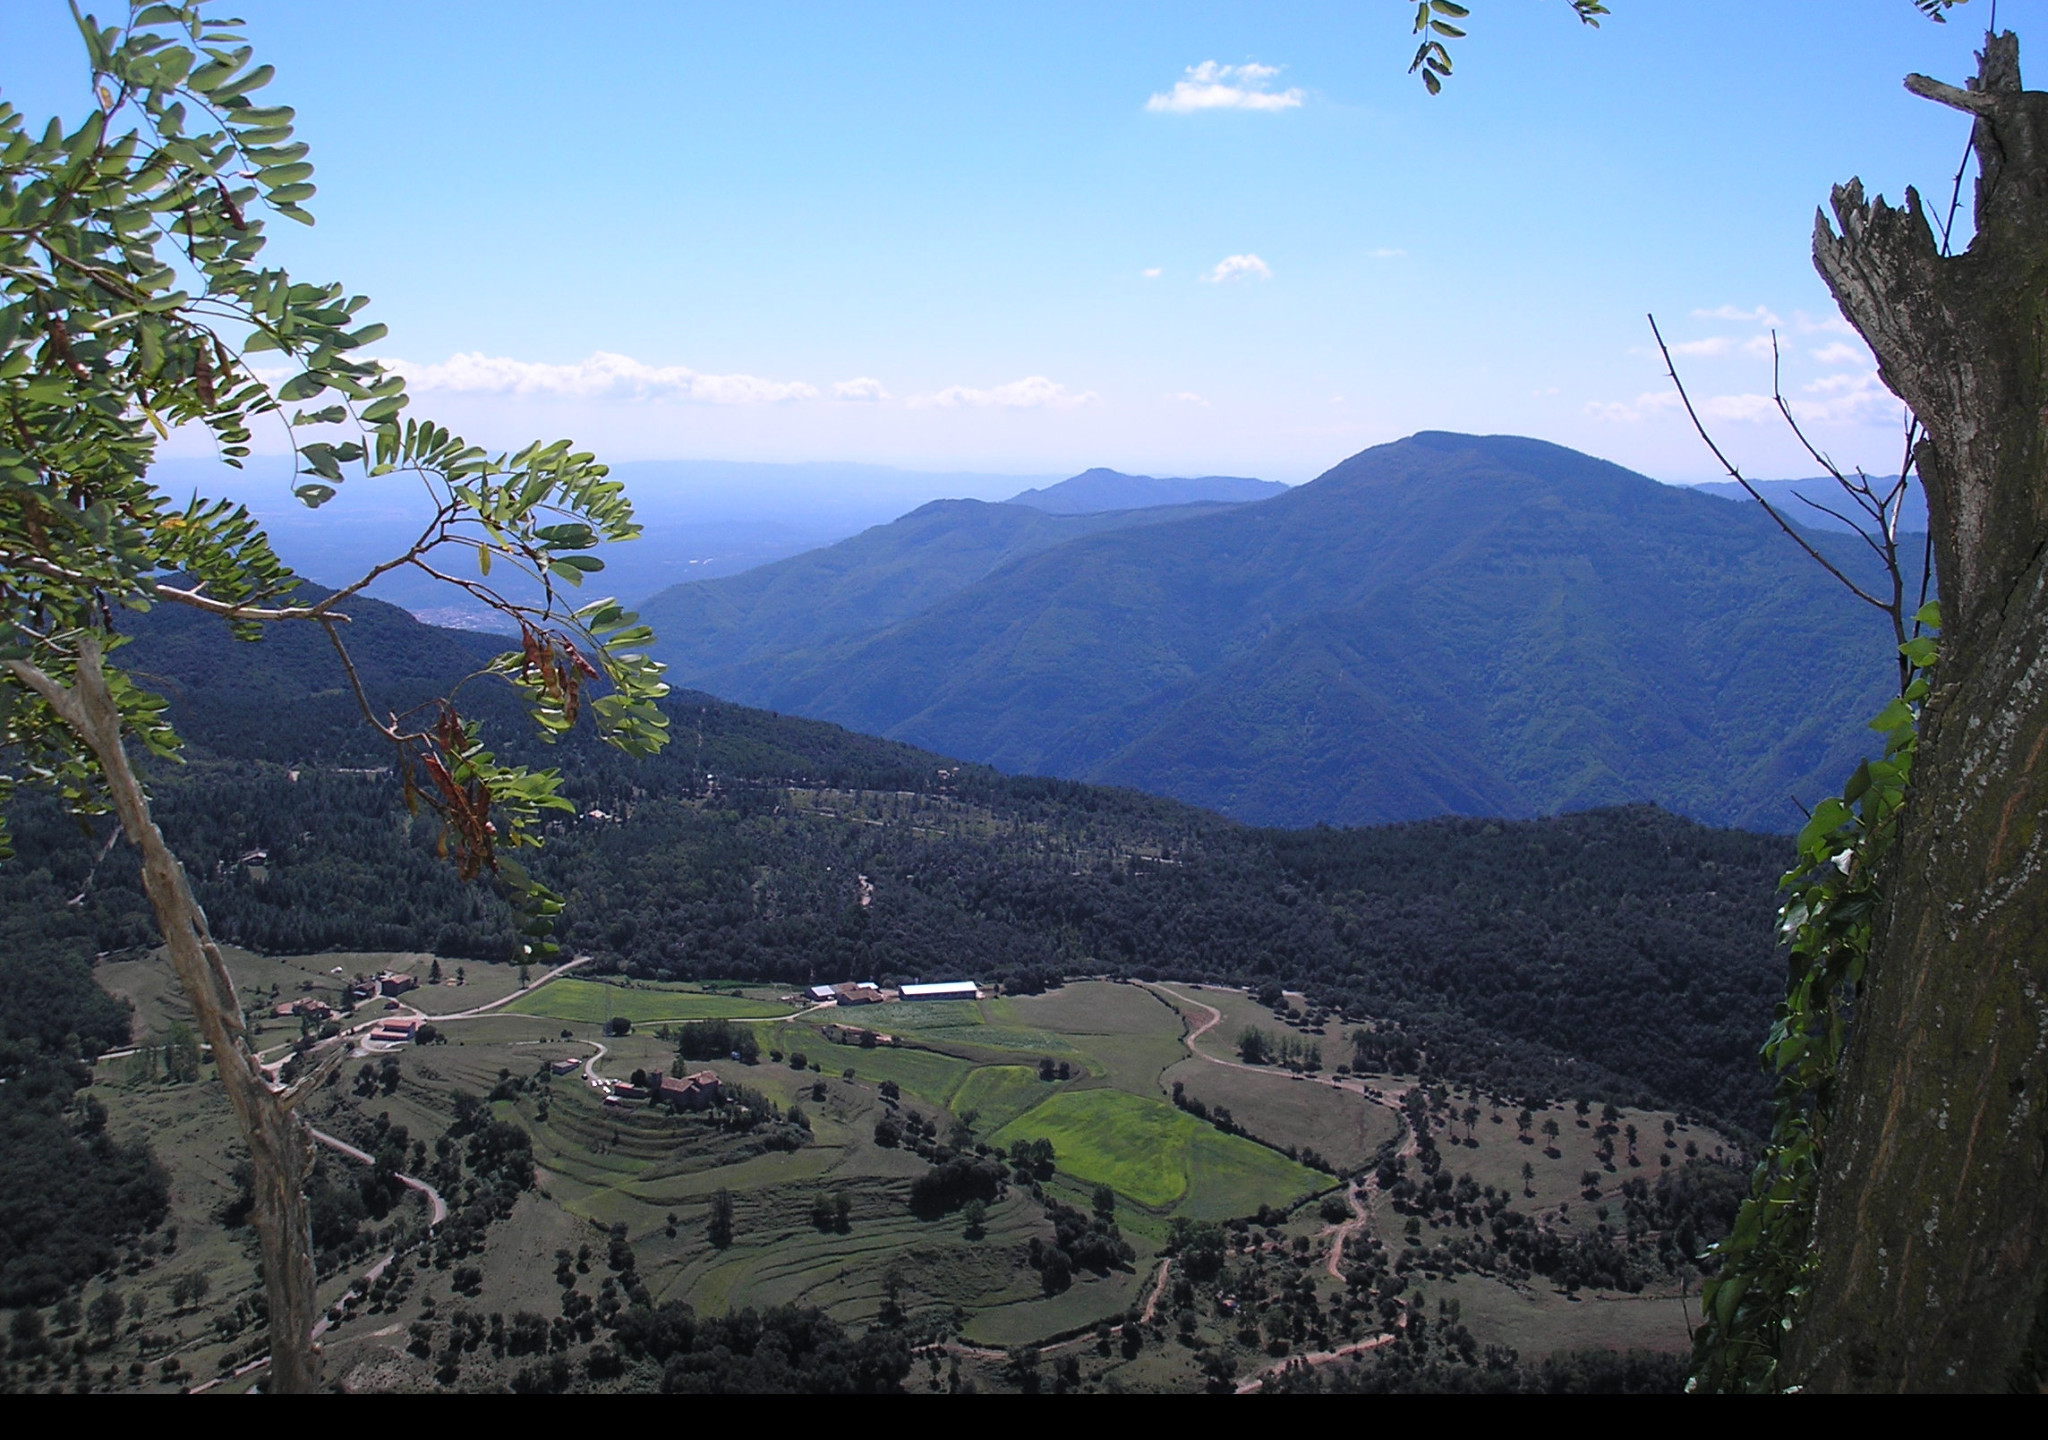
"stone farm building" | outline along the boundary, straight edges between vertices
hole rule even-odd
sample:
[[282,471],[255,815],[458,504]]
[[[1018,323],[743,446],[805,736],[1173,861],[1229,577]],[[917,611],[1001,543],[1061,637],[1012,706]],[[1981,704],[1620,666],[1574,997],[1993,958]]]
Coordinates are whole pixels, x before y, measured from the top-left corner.
[[716,1073],[708,1069],[680,1078],[664,1075],[656,1077],[653,1098],[657,1103],[667,1103],[679,1109],[698,1110],[707,1109],[718,1103],[721,1097],[721,1083]]

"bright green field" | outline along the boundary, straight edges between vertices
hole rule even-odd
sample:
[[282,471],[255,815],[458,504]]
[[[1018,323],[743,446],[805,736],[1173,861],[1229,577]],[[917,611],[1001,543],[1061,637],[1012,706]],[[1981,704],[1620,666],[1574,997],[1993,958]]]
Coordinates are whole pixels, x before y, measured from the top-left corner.
[[1203,1181],[1201,1198],[1220,1214],[1244,1213],[1264,1203],[1282,1207],[1331,1183],[1327,1179],[1257,1144],[1223,1134],[1164,1103],[1116,1090],[1059,1091],[990,1138],[1006,1146],[1025,1139],[1050,1139],[1059,1169],[1088,1184],[1104,1184],[1142,1205],[1161,1210],[1183,1199],[1195,1177]]
[[565,977],[533,990],[505,1007],[510,1012],[575,1022],[601,1023],[609,1016],[624,1017],[637,1025],[717,1018],[734,1019],[774,1018],[790,1013],[787,1006],[741,996],[678,990],[631,988]]
[[957,1115],[964,1115],[971,1110],[979,1112],[977,1127],[986,1132],[1006,1125],[1055,1093],[1054,1086],[1042,1081],[1034,1067],[1012,1065],[997,1065],[978,1068],[969,1073],[951,1098],[949,1108]]

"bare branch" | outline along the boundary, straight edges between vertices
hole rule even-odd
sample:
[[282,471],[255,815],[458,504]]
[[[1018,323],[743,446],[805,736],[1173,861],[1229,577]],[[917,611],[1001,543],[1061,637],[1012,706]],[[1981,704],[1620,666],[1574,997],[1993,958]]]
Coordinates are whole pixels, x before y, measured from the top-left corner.
[[1904,86],[1909,92],[1974,116],[1990,116],[1997,107],[1998,101],[1994,92],[1966,90],[1918,73],[1911,73],[1904,78]]
[[1860,600],[1890,614],[1892,607],[1864,590],[1824,556],[1791,524],[1778,511],[1726,457],[1703,425],[1676,371],[1669,352],[1652,314],[1648,319],[1667,368],[1667,372],[1696,431],[1723,468],[1803,551]]

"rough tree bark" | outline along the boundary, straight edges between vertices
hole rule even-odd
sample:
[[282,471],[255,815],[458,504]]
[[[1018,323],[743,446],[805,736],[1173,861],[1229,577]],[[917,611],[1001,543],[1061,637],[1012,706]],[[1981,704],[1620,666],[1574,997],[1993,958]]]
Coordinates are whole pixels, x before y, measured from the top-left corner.
[[1833,191],[1839,235],[1820,217],[1814,259],[1844,313],[1876,353],[1884,380],[1926,427],[1915,457],[1926,490],[1943,608],[1940,669],[1925,713],[1912,787],[1827,1139],[1816,1223],[1817,1276],[1786,1355],[1787,1378],[1819,1391],[1998,1390],[2041,1383],[2034,1334],[2048,1276],[2048,805],[2048,201],[2048,94],[2022,91],[2016,37],[1991,35],[1967,91],[1911,75],[1909,90],[1975,116],[1976,234],[1966,254],[1942,256],[1915,192],[1903,210],[1866,198],[1857,180]]
[[309,1393],[318,1386],[320,1363],[312,1337],[316,1298],[309,1209],[303,1186],[312,1166],[311,1135],[293,1106],[320,1071],[286,1090],[273,1089],[250,1046],[235,988],[185,871],[152,818],[146,796],[124,750],[122,720],[106,681],[98,639],[88,633],[79,639],[76,681],[68,687],[23,661],[7,661],[8,669],[43,698],[95,756],[124,834],[140,853],[143,882],[182,990],[192,1006],[251,1155],[255,1220],[263,1262],[271,1349],[267,1387],[271,1393]]

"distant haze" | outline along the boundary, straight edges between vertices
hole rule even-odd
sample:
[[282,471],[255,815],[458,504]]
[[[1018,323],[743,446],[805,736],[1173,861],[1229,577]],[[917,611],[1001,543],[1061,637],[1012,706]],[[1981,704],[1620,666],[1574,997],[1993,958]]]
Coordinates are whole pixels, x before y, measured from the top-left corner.
[[[1861,521],[1862,514],[1833,478],[1824,476],[1806,479],[1753,481],[1758,491],[1787,520],[1804,528],[1847,533],[1852,529],[1840,516]],[[1909,485],[1900,514],[1901,532],[1925,532],[1927,524],[1924,494],[1916,477]],[[1756,501],[1735,481],[1701,483],[1690,487],[1698,492],[1753,505]],[[1875,478],[1872,486],[1882,497],[1893,479]]]
[[[645,533],[637,542],[601,549],[607,568],[587,582],[593,594],[613,594],[633,604],[678,582],[727,575],[832,543],[941,498],[999,499],[1023,485],[1054,483],[1056,476],[970,472],[925,472],[862,464],[779,464],[717,461],[639,461],[613,466],[613,474],[625,483]],[[166,458],[155,464],[152,477],[172,495],[224,496],[245,504],[266,527],[276,548],[293,568],[320,584],[341,585],[411,545],[431,511],[418,481],[399,476],[348,481],[334,501],[314,512],[292,497],[290,464],[276,457],[257,457],[241,472],[209,460]],[[486,620],[485,612],[428,578],[398,571],[375,584],[369,592],[438,624],[464,626]]]

